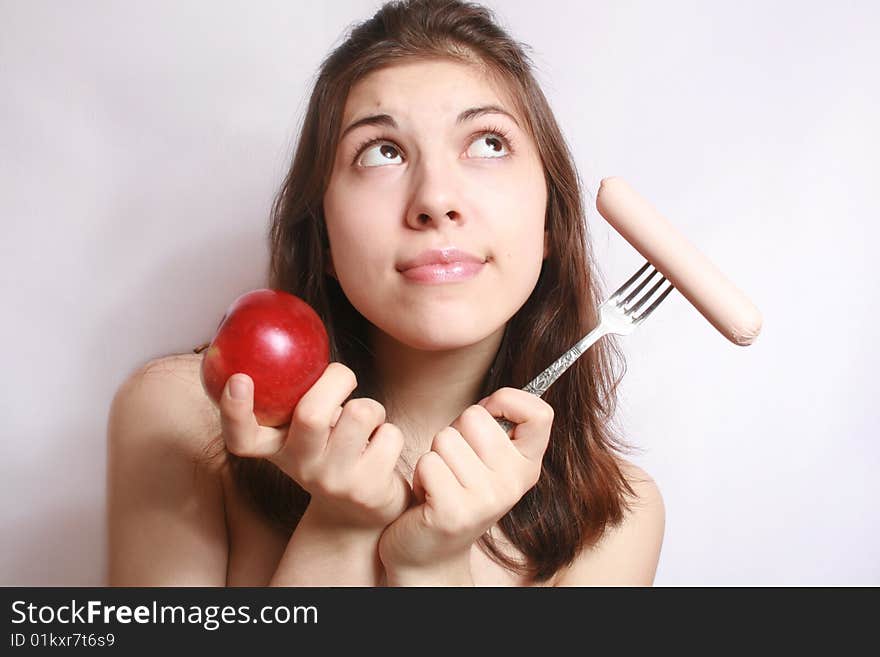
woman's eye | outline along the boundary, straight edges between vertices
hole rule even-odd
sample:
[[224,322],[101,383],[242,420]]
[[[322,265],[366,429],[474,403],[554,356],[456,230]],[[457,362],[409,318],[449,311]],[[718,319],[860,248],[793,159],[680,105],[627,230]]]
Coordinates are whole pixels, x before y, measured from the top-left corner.
[[360,165],[369,167],[376,166],[380,166],[384,164],[393,163],[394,158],[400,156],[398,149],[388,142],[381,142],[365,148],[360,158]]
[[508,154],[506,145],[501,136],[491,132],[481,133],[472,143],[472,148],[477,147],[477,155],[474,157],[486,157],[490,158],[503,157]]

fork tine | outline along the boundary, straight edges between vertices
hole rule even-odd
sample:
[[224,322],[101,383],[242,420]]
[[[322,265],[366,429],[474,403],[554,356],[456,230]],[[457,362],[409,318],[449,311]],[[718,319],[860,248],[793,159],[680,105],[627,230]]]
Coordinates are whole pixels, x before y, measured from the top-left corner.
[[[644,311],[632,320],[638,324],[645,320],[668,295],[674,289],[674,285],[667,280],[668,286],[658,298]],[[665,276],[646,297],[642,302],[651,296],[658,286],[665,280]]]
[[618,302],[618,304],[621,308],[626,309],[626,305],[630,303],[641,291],[651,280],[657,273],[656,267],[650,275],[635,288],[622,302]]
[[637,280],[647,269],[647,268],[651,266],[649,262],[646,261],[645,265],[644,265],[629,279],[621,286],[616,290],[610,298],[615,300]]
[[653,295],[666,280],[665,276],[661,276],[661,279],[645,294],[633,305],[630,307],[625,309],[625,314],[631,315],[637,311],[640,307],[646,303],[649,298]]

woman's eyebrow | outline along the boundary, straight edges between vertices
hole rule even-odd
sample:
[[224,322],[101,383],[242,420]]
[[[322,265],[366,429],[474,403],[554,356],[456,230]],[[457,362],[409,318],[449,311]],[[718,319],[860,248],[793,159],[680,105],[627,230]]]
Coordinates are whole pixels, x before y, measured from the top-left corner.
[[[463,110],[458,116],[456,120],[456,124],[460,124],[465,121],[471,120],[487,114],[500,114],[508,116],[519,127],[517,119],[509,112],[503,108],[497,105],[484,105],[486,106],[474,107]],[[345,128],[340,138],[340,141],[350,132],[359,127],[370,125],[391,127],[396,129],[398,125],[392,116],[388,114],[377,114],[358,119]]]

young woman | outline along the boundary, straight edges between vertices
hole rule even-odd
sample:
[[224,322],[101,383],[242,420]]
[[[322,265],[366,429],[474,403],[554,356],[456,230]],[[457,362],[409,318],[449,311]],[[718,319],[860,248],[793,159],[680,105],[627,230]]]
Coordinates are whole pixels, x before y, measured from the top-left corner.
[[[128,378],[114,397],[109,420],[109,580],[111,585],[651,585],[658,562],[664,529],[664,507],[658,488],[648,475],[621,457],[629,447],[612,429],[619,351],[610,337],[603,338],[539,399],[519,389],[594,326],[602,292],[590,248],[579,182],[570,153],[522,48],[496,25],[490,12],[479,5],[434,0],[387,3],[324,61],[314,88],[293,162],[273,208],[269,286],[305,299],[322,316],[331,340],[331,364],[298,404],[288,427],[259,427],[252,411],[252,381],[245,373],[231,376],[218,411],[199,383],[200,352],[154,360]],[[516,424],[509,436],[496,419],[504,416]]]

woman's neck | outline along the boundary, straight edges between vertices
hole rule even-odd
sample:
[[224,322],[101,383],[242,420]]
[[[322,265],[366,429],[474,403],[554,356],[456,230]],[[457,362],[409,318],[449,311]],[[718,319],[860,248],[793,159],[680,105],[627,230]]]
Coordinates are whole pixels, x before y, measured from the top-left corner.
[[386,421],[398,426],[405,435],[404,461],[412,467],[420,455],[428,451],[435,434],[453,422],[466,407],[479,401],[482,385],[498,351],[504,331],[503,327],[478,343],[454,350],[428,351],[413,349],[374,328],[371,338],[377,381],[382,392],[387,413]]

